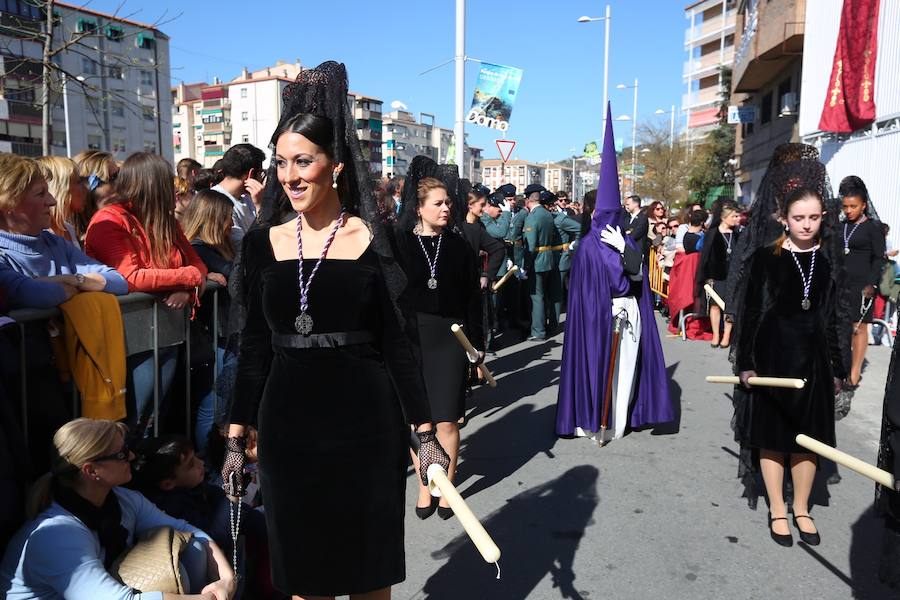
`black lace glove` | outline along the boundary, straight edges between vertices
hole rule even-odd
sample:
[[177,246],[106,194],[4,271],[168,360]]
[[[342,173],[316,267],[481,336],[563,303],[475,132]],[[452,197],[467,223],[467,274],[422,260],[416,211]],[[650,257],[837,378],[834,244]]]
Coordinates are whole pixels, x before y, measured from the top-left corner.
[[245,453],[247,441],[246,435],[239,437],[228,437],[226,442],[225,453],[222,470],[223,488],[227,496],[234,498],[241,498],[244,494],[244,481]]
[[419,441],[418,457],[420,464],[420,475],[423,485],[428,486],[427,473],[428,467],[433,464],[438,464],[447,472],[449,467],[450,461],[449,457],[438,441],[434,430],[415,433]]

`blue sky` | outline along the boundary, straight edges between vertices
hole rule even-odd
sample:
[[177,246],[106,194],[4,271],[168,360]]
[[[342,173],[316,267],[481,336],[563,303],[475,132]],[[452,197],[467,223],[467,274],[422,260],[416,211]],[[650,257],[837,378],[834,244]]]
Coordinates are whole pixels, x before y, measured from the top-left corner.
[[[229,0],[125,0],[120,13],[144,22],[154,22],[164,14],[180,16],[159,28],[169,35],[173,83],[234,78],[244,65],[253,70],[272,64],[278,59],[292,61],[297,58],[307,67],[332,58],[347,63],[351,89],[382,99],[386,104],[401,99],[412,112],[433,113],[441,127],[453,128],[453,64],[420,76],[421,72],[453,57],[455,0],[401,0],[381,2],[355,0],[260,2]],[[577,24],[580,15],[603,16],[606,3],[601,0],[467,0],[467,54],[478,59],[525,69],[507,137],[518,141],[514,156],[535,161],[557,160],[570,155],[570,150],[602,136],[603,22]],[[614,115],[632,114],[632,90],[616,90],[616,84],[639,79],[638,122],[655,119],[668,122],[668,116],[654,116],[655,109],[679,108],[683,88],[681,74],[685,59],[683,0],[611,0],[612,14],[609,86]],[[485,157],[498,157],[494,141],[502,136],[494,130],[467,124],[470,144],[484,148]],[[466,110],[470,104],[479,64],[471,61],[466,68]],[[122,0],[92,0],[88,7],[112,13]],[[630,146],[631,122],[615,122],[616,136]]]

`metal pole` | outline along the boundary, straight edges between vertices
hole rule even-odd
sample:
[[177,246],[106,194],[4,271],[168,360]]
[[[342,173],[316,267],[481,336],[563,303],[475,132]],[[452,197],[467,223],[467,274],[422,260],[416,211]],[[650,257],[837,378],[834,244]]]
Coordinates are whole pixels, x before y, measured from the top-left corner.
[[632,167],[631,171],[632,179],[632,193],[633,195],[635,190],[636,176],[635,168],[636,162],[636,143],[637,109],[638,87],[638,78],[635,78],[634,83],[634,95],[633,118],[632,145]]
[[609,4],[606,5],[605,26],[605,39],[604,62],[603,102],[602,110],[604,115],[604,126],[605,128],[606,110],[608,102],[608,86],[609,64],[610,27],[611,17],[611,8]]
[[573,152],[572,165],[572,197],[570,202],[576,198],[575,178],[576,168],[576,157]]
[[66,145],[66,156],[71,158],[72,154],[71,141],[68,94],[67,85],[67,76],[62,73],[62,86],[63,104],[65,125]]
[[[154,367],[153,392],[153,437],[159,437],[159,404],[160,400],[159,391],[159,370],[160,366],[159,359],[159,345],[158,328],[159,324],[158,315],[158,302],[155,298],[153,301],[152,320],[153,363]],[[137,416],[140,420],[141,415]]]
[[465,65],[465,0],[456,0],[456,23],[455,76],[455,118],[454,135],[456,143],[455,148],[455,160],[459,170],[459,177],[465,177],[464,153],[465,135],[464,101],[465,91],[464,87]]
[[674,145],[674,134],[675,112],[675,105],[671,105],[670,132],[670,150]]
[[189,440],[191,437],[191,422],[192,418],[191,401],[191,343],[190,320],[190,308],[184,310],[185,316],[185,342],[185,396],[186,430],[185,435]]

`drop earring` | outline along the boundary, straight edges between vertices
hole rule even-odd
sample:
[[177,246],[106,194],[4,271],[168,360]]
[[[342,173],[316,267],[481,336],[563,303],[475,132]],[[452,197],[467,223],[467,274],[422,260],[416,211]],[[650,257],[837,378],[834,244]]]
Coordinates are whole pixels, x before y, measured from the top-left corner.
[[333,177],[333,181],[332,188],[337,190],[338,186],[337,182],[339,175],[339,171],[335,170],[334,169],[332,179]]

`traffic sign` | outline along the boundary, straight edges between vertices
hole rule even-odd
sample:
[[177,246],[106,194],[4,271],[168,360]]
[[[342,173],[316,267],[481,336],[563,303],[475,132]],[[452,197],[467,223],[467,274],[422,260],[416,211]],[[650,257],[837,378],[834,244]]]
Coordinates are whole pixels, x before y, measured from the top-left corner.
[[500,154],[502,160],[504,164],[508,162],[516,143],[515,141],[511,140],[501,139],[503,140],[496,140],[496,144]]

